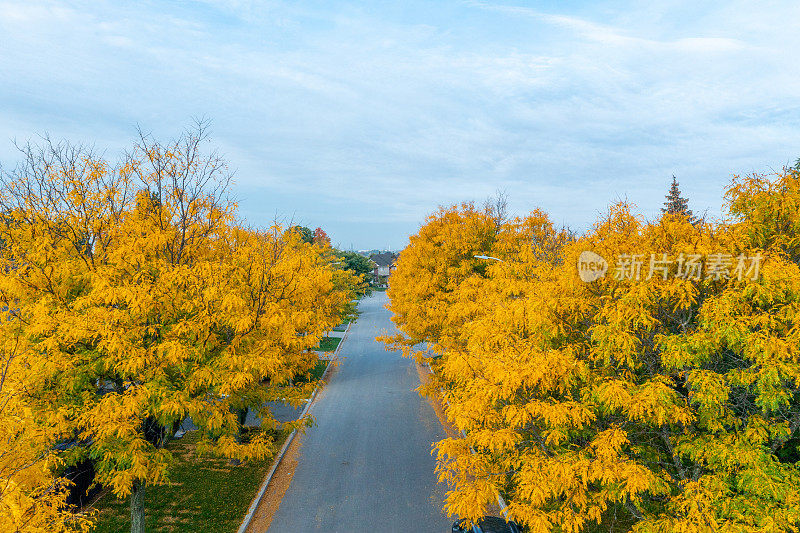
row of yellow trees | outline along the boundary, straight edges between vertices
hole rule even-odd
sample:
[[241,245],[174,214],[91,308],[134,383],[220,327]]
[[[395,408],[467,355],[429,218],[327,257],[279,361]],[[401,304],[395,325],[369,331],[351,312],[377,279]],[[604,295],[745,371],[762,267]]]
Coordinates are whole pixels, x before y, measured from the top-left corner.
[[[401,254],[388,292],[395,321],[402,333],[385,341],[410,353],[421,342],[430,349],[416,354],[431,364],[435,378],[423,392],[444,397],[447,418],[467,437],[436,442],[439,477],[452,483],[445,505],[448,513],[475,520],[502,494],[512,517],[533,531],[758,532],[797,531],[800,523],[800,432],[800,173],[790,170],[771,176],[735,177],[726,193],[726,220],[693,224],[678,214],[648,222],[634,215],[626,204],[615,205],[581,238],[556,228],[544,213],[536,211],[523,218],[503,221],[495,212],[468,204],[441,209],[430,217]],[[587,284],[578,276],[578,259],[585,250],[601,255],[610,265],[606,276]],[[636,253],[642,261],[639,279],[628,269]],[[690,258],[703,257],[702,267],[687,274]]]
[[205,130],[202,125],[170,143],[159,143],[144,135],[116,167],[86,148],[50,142],[21,148],[25,161],[13,171],[2,173],[0,240],[0,504],[0,530],[53,532],[91,529],[91,519],[64,506],[65,484],[56,474],[65,466],[86,458],[94,459],[98,482],[131,501],[132,531],[144,531],[144,487],[168,480],[172,458],[164,445],[187,415],[202,431],[202,449],[236,460],[263,459],[276,451],[266,431],[246,440],[240,436],[247,408],[258,412],[267,428],[276,423],[264,403],[275,398],[302,399],[314,384],[293,385],[295,377],[306,373],[317,362],[313,350],[324,333],[340,322],[357,280],[334,266],[329,245],[304,242],[300,233],[275,226],[263,231],[244,227],[236,221],[236,205],[229,197],[230,174],[220,156],[204,153]]

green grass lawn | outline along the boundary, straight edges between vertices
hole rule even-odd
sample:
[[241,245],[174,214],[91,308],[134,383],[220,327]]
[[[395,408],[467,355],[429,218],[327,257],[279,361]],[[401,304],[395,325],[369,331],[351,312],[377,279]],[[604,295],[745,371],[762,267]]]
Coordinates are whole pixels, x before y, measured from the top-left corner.
[[342,324],[341,324],[333,328],[333,331],[340,332],[345,332],[349,323],[347,322]]
[[319,360],[311,372],[311,381],[322,379],[321,378],[327,367],[330,361],[324,360]]
[[[228,465],[228,460],[206,456],[200,457],[195,454],[196,443],[200,432],[190,431],[181,439],[172,441],[166,446],[177,460],[171,472],[169,485],[148,486],[145,494],[146,524],[147,531],[157,532],[216,533],[231,533],[236,531],[272,463],[272,459],[235,466]],[[109,492],[100,497],[94,506],[98,510],[96,532],[108,533],[115,532],[125,533],[130,531],[129,499],[119,500]],[[287,435],[275,434],[276,449],[280,448]]]
[[319,345],[315,350],[324,352],[331,351],[335,350],[342,338],[336,337],[326,337],[328,336],[322,338]]

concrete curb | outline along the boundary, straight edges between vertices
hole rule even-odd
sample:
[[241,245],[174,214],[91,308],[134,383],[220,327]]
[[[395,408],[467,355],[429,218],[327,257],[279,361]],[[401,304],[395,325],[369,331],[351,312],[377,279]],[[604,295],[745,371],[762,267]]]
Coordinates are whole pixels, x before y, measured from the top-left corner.
[[[505,519],[508,520],[509,518],[507,507],[508,507],[505,501],[498,491],[497,498],[498,504]],[[425,364],[428,368],[429,372],[434,376],[434,373],[430,364],[431,363],[426,362]],[[460,430],[462,437],[466,438],[466,434],[464,430]],[[442,397],[442,399],[449,407],[449,402]],[[472,447],[469,448],[474,455],[476,453]]]
[[[252,502],[237,532],[238,533],[244,533],[249,526],[253,518],[255,511],[263,498],[274,474],[281,462],[296,434],[296,428],[287,438],[278,454],[274,460],[270,469],[256,496]],[[319,381],[325,380],[329,373],[333,362],[337,359],[340,350],[350,330],[352,324],[351,320],[334,352],[325,371]],[[305,406],[299,417],[300,418],[306,415],[315,399],[319,390],[319,384],[318,384]]]

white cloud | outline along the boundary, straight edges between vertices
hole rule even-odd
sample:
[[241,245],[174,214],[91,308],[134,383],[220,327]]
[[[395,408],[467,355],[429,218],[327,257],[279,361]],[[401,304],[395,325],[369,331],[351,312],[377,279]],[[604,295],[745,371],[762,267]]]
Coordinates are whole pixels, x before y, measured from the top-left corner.
[[499,4],[423,3],[404,11],[336,2],[313,8],[303,3],[210,0],[184,4],[0,1],[0,161],[14,160],[13,148],[2,139],[25,138],[44,131],[117,149],[131,140],[136,122],[160,136],[175,135],[197,115],[214,120],[214,140],[238,170],[238,184],[249,217],[271,219],[276,209],[315,219],[314,226],[340,219],[345,241],[370,238],[364,220],[394,221],[394,245],[438,204],[488,196],[498,188],[507,188],[517,209],[542,206],[558,220],[586,228],[607,203],[627,194],[647,212],[656,212],[673,172],[696,210],[719,209],[721,192],[731,173],[768,169],[800,155],[800,114],[796,98],[800,84],[794,51],[800,48],[799,8],[787,1],[759,8],[746,3],[706,7],[665,2],[620,6],[600,1],[557,13]]

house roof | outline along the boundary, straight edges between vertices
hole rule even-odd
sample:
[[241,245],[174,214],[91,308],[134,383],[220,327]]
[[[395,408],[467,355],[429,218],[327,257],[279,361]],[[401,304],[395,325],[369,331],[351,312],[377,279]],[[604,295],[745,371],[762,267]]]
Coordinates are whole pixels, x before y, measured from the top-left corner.
[[381,267],[385,267],[390,266],[394,263],[397,257],[395,254],[388,252],[383,252],[385,253],[374,254],[370,256],[370,260],[374,262],[377,266]]

